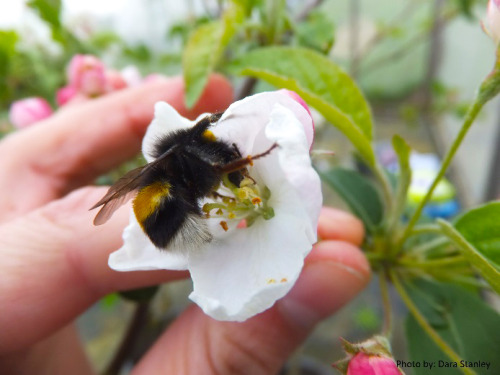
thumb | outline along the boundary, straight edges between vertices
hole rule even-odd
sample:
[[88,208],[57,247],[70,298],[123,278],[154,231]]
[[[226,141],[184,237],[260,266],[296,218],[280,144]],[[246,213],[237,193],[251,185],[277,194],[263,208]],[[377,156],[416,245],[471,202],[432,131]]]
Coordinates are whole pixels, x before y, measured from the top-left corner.
[[205,315],[198,307],[192,306],[171,326],[139,364],[134,374],[145,374],[156,373],[160,367],[166,373],[198,374],[202,368],[205,374],[275,374],[289,356],[305,339],[319,321],[338,310],[355,296],[369,281],[369,266],[362,252],[355,246],[346,242],[328,240],[318,244],[307,259],[304,269],[297,283],[288,295],[276,303],[274,307],[261,314],[242,323],[216,321]]

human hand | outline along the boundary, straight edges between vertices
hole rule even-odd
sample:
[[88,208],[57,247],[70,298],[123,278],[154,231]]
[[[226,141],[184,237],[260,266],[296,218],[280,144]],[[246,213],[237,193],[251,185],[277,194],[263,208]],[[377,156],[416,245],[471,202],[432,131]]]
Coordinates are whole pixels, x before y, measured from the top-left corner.
[[[182,79],[160,80],[137,88],[120,91],[98,99],[69,106],[45,121],[6,138],[0,144],[0,258],[0,367],[8,374],[91,374],[92,370],[77,335],[73,320],[94,302],[111,292],[148,286],[188,277],[187,272],[159,271],[118,273],[107,267],[107,256],[120,246],[122,230],[128,221],[128,209],[119,209],[106,225],[95,227],[91,223],[96,212],[87,211],[107,190],[101,187],[83,187],[94,179],[137,153],[145,130],[152,117],[153,103],[164,99],[186,115],[221,110],[232,102],[232,90],[222,77],[213,76],[197,108],[189,113],[183,108]],[[369,266],[358,247],[363,237],[363,225],[350,215],[333,209],[324,209],[320,218],[318,232],[322,239],[307,258],[305,267],[297,283],[290,293],[265,312],[242,323],[216,321],[204,315],[198,307],[192,305],[167,330],[134,369],[134,374],[168,373],[172,374],[207,373],[228,374],[239,373],[260,374],[275,373],[294,349],[305,339],[317,322],[339,309],[362,289],[369,279]]]

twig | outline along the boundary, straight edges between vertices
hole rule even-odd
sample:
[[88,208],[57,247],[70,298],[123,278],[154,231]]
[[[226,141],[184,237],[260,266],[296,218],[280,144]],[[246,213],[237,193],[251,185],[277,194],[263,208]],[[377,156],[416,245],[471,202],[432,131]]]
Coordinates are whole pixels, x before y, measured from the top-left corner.
[[137,303],[134,313],[126,332],[115,355],[105,371],[104,371],[103,375],[118,375],[126,360],[128,360],[134,348],[138,338],[147,321],[149,306],[149,301],[145,302],[141,302]]

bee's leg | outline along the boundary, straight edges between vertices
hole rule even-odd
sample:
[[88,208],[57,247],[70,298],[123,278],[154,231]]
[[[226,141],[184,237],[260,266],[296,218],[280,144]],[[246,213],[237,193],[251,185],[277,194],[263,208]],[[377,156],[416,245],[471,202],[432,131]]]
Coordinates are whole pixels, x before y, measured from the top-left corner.
[[220,119],[224,112],[218,112],[206,116],[197,122],[194,126],[194,129],[195,127],[197,133],[201,135],[202,133],[208,129],[211,125],[215,123]]
[[217,122],[222,116],[224,112],[217,112],[207,116],[208,120],[211,124]]
[[212,191],[211,194],[214,197],[212,198],[227,199],[233,201],[236,199],[234,197],[226,196],[215,191]]
[[234,151],[235,155],[236,155],[240,158],[242,157],[241,153],[238,148],[236,144],[237,143],[232,143],[232,147]]
[[279,146],[275,142],[269,149],[259,154],[255,155],[250,155],[244,158],[238,159],[229,163],[222,165],[215,165],[215,168],[222,173],[229,173],[237,171],[242,169],[248,165],[253,165],[253,161],[257,159],[261,158],[270,154],[272,150]]

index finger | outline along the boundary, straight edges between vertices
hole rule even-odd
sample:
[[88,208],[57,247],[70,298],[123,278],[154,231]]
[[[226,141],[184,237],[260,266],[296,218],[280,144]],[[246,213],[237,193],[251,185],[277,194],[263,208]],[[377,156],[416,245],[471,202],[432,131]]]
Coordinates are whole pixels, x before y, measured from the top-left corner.
[[139,151],[142,137],[153,116],[153,104],[160,100],[167,101],[182,114],[188,117],[195,117],[198,113],[219,111],[225,109],[232,102],[232,89],[228,81],[221,76],[213,75],[197,105],[191,110],[187,110],[184,105],[184,84],[181,77],[159,80],[134,88],[124,90],[61,110],[50,118],[26,130],[15,133],[0,144],[0,159],[3,164],[0,170],[0,189],[3,193],[0,199],[0,207],[4,207],[3,212],[3,219],[13,217],[38,207],[78,187],[83,185],[135,155]]

